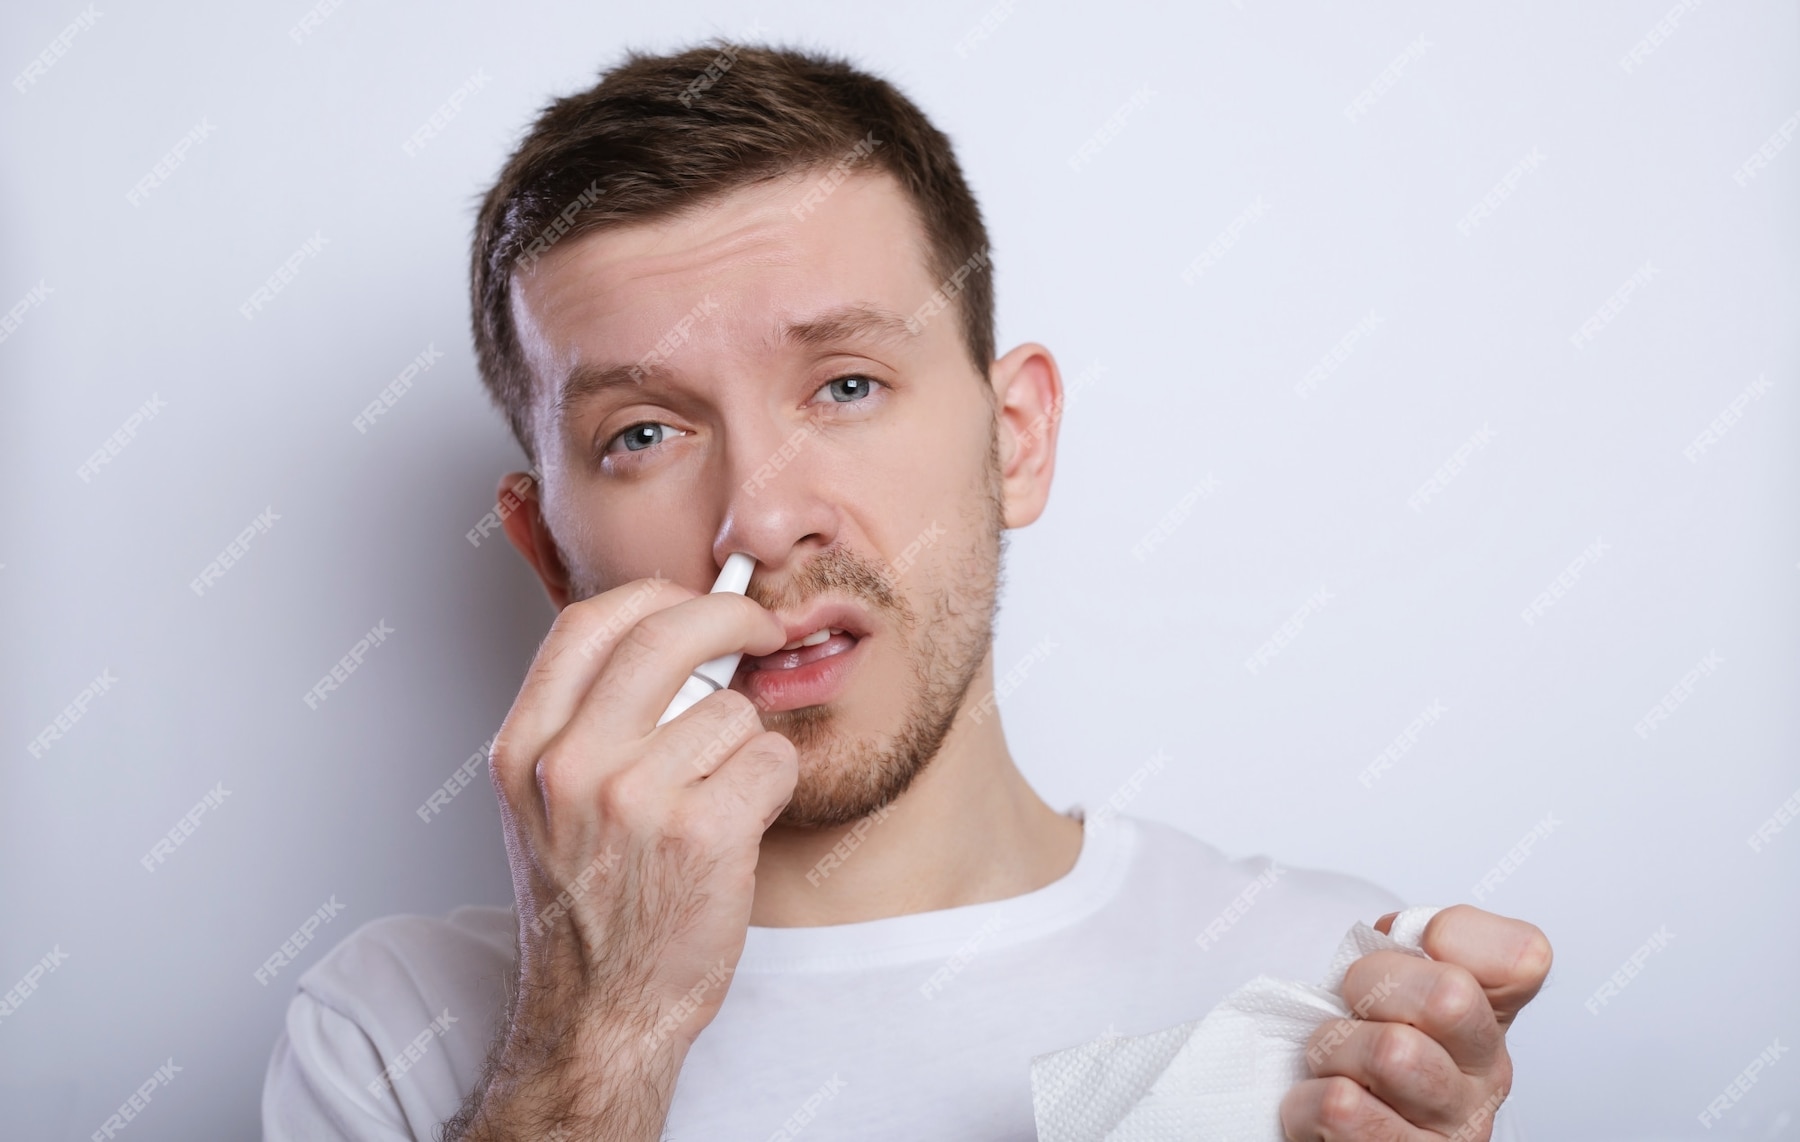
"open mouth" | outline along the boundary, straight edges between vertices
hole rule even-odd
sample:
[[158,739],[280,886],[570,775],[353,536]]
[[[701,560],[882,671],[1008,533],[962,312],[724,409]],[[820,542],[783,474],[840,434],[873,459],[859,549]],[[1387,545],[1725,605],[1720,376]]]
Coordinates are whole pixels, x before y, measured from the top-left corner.
[[747,694],[764,714],[826,704],[841,695],[856,665],[866,657],[865,644],[870,641],[867,617],[852,605],[836,604],[813,610],[811,614],[788,622],[789,643],[775,651],[761,656],[743,656],[732,686]]
[[838,628],[822,628],[801,639],[796,639],[777,651],[761,656],[744,656],[741,661],[743,668],[750,671],[793,670],[847,651],[856,645],[858,637]]

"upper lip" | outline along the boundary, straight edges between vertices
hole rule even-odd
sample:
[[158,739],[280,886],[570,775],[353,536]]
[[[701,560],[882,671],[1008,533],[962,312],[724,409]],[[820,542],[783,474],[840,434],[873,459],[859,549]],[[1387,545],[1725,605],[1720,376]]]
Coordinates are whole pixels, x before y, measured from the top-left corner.
[[798,617],[778,615],[784,623],[786,634],[784,645],[803,638],[820,629],[833,628],[843,631],[860,640],[870,632],[871,624],[863,609],[848,601],[819,601]]

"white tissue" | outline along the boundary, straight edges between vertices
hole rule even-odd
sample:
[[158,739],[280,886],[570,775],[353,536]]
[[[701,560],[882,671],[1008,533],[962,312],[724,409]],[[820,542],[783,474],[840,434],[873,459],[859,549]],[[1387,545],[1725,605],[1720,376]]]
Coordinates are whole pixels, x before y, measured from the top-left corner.
[[[1259,976],[1230,994],[1204,1018],[1144,1036],[1107,1036],[1083,1046],[1036,1056],[1030,1069],[1039,1142],[1283,1142],[1278,1106],[1290,1087],[1312,1075],[1305,1056],[1306,1042],[1323,1022],[1352,1015],[1339,993],[1349,965],[1370,952],[1387,948],[1423,957],[1419,942],[1426,924],[1439,908],[1419,907],[1400,912],[1387,936],[1360,922],[1343,937],[1321,987]],[[1496,1121],[1495,1139],[1509,1137]]]

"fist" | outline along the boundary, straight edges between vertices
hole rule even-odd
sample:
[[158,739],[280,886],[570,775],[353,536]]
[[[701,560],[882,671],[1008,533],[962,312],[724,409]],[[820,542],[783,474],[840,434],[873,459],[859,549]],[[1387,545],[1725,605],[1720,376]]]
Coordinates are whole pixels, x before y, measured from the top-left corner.
[[[1360,1018],[1328,1021],[1309,1040],[1307,1056],[1314,1077],[1295,1084],[1281,1103],[1281,1123],[1288,1142],[1490,1142],[1494,1112],[1510,1092],[1513,1072],[1505,1035],[1517,1013],[1539,992],[1552,963],[1552,946],[1536,926],[1459,904],[1433,915],[1420,940],[1429,960],[1393,951],[1376,951],[1350,966],[1342,988],[1343,999]],[[1375,924],[1385,933],[1394,918],[1389,914]]]

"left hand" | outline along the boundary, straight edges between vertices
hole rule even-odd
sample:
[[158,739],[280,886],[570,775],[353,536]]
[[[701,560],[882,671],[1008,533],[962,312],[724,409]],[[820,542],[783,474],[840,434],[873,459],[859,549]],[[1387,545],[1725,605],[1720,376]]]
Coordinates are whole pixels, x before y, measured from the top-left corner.
[[[1358,1019],[1327,1021],[1309,1040],[1307,1057],[1314,1077],[1297,1083],[1282,1100],[1281,1123],[1288,1142],[1489,1142],[1494,1112],[1511,1090],[1512,1066],[1504,1035],[1519,1010],[1539,992],[1552,963],[1552,947],[1537,926],[1458,904],[1433,915],[1420,940],[1429,959],[1383,950],[1363,956],[1349,967],[1341,994]],[[1393,920],[1392,913],[1375,924],[1384,933]]]

